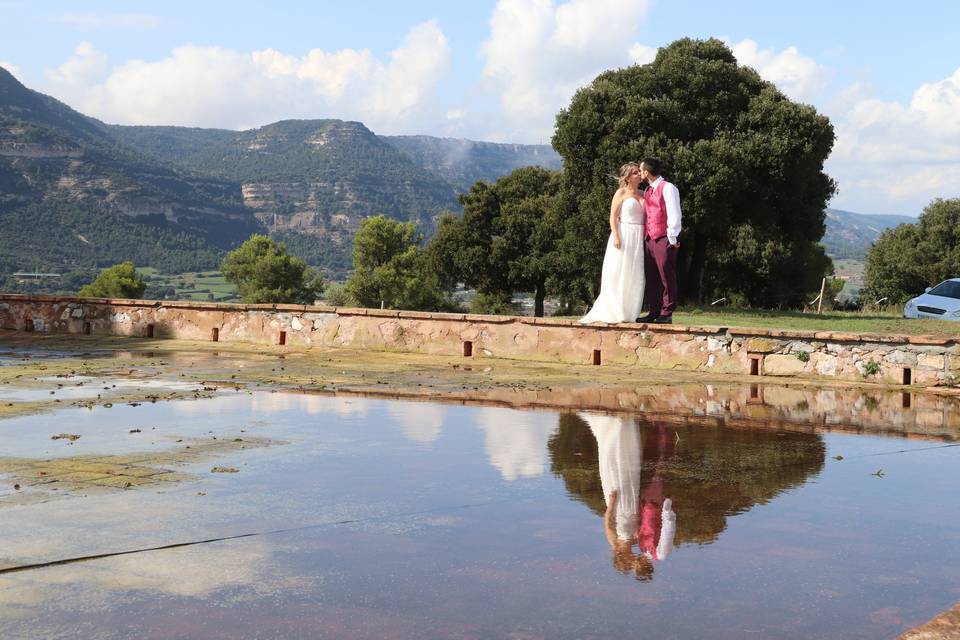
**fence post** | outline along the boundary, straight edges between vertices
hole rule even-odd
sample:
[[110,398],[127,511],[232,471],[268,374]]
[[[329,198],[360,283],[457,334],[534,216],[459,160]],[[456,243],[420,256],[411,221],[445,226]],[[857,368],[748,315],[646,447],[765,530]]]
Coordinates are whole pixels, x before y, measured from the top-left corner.
[[822,280],[819,298],[817,311],[818,315],[821,314],[823,299],[825,288],[826,280],[826,276]]

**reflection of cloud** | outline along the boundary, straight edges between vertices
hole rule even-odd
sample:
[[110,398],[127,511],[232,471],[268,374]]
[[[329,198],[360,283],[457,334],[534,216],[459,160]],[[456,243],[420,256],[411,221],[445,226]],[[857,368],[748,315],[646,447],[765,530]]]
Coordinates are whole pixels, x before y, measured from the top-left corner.
[[[147,592],[151,595],[206,598],[229,589],[233,598],[237,589],[255,592],[260,597],[312,587],[312,579],[306,576],[285,575],[277,570],[271,545],[266,539],[248,539],[240,541],[197,545],[189,547],[142,553],[56,567],[40,572],[18,573],[0,577],[0,618],[18,620],[34,624],[52,611],[81,611],[111,608],[132,591]],[[37,638],[45,634],[42,622],[40,628],[32,631]]]
[[222,413],[225,409],[224,404],[228,404],[231,411],[247,410],[252,414],[270,415],[285,412],[299,412],[309,415],[320,415],[326,413],[332,413],[339,416],[358,415],[366,415],[369,404],[362,398],[357,398],[288,392],[257,392],[250,395],[234,396],[228,395],[201,402],[172,402],[171,409],[178,414],[198,416]]
[[528,412],[505,409],[484,408],[477,411],[477,426],[485,431],[485,451],[492,465],[499,470],[505,480],[512,481],[522,477],[535,477],[543,474],[546,468],[547,448],[547,441],[557,427],[557,414],[545,412]]
[[367,411],[367,404],[362,399],[337,396],[276,392],[278,393],[254,394],[251,398],[251,410],[258,413],[268,414],[286,411],[298,411],[311,415],[318,415],[324,413],[334,413],[339,416],[343,416],[356,414],[365,415]]
[[387,410],[391,417],[398,421],[405,437],[412,442],[430,446],[439,436],[442,431],[446,412],[444,407],[433,404],[406,402],[391,402],[386,405]]

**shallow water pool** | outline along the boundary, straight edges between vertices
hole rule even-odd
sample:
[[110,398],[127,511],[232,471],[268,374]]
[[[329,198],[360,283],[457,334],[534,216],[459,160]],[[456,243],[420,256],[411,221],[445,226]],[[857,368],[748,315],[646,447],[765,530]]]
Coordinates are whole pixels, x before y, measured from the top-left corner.
[[[690,422],[682,425],[592,412],[564,413],[278,392],[228,392],[209,399],[64,411],[0,420],[0,638],[424,638],[597,638],[633,636],[653,638],[884,638],[921,623],[960,600],[960,512],[955,508],[960,450],[950,442],[849,434],[733,428]],[[151,481],[112,487],[113,468]],[[50,439],[63,431],[81,436],[74,441]]]

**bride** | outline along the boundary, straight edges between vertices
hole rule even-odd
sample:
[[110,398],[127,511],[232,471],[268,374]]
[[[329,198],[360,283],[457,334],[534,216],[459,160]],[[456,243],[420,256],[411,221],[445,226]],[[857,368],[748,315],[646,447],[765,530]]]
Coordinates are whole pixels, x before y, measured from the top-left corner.
[[645,283],[644,255],[645,214],[642,191],[638,188],[641,181],[640,165],[631,162],[621,166],[619,173],[619,187],[612,200],[610,211],[610,234],[603,262],[600,293],[591,310],[579,322],[585,324],[595,322],[633,322],[639,315],[642,307]]

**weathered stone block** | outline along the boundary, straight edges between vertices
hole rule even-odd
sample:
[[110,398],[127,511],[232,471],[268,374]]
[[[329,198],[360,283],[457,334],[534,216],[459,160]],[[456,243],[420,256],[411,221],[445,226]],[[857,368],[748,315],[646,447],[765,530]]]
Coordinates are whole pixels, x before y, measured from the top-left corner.
[[711,336],[707,338],[706,345],[707,351],[712,352],[726,350],[732,339],[729,337],[717,337]]
[[883,359],[886,363],[894,364],[911,367],[915,367],[918,361],[917,354],[903,350],[893,350],[886,353]]
[[960,355],[951,354],[947,356],[947,368],[952,371],[960,373]]
[[795,355],[789,354],[770,354],[765,357],[763,361],[763,375],[788,376],[804,373],[806,365],[806,363],[800,361]]
[[789,353],[796,353],[801,351],[805,352],[809,354],[815,351],[815,347],[811,344],[807,342],[799,341],[793,341],[788,344],[787,349]]
[[656,368],[660,365],[661,357],[660,350],[652,347],[637,347],[636,352],[637,357],[636,366],[644,368]]
[[779,341],[766,338],[761,338],[755,337],[747,340],[746,345],[747,351],[751,353],[772,353],[779,350],[783,344]]
[[945,358],[943,354],[919,354],[917,357],[917,366],[921,368],[926,368],[938,370],[943,370],[945,366]]
[[819,375],[826,376],[836,376],[839,366],[840,359],[835,355],[827,353],[822,353],[818,352],[811,355],[811,361],[815,370]]

